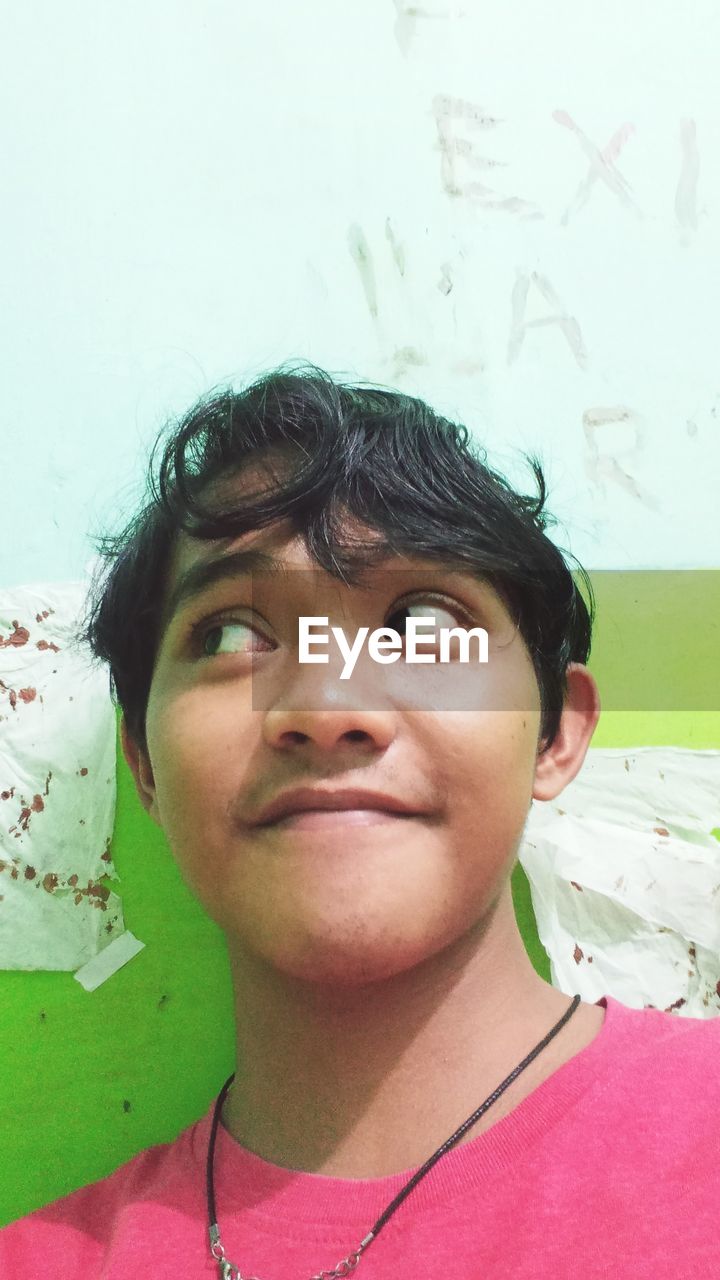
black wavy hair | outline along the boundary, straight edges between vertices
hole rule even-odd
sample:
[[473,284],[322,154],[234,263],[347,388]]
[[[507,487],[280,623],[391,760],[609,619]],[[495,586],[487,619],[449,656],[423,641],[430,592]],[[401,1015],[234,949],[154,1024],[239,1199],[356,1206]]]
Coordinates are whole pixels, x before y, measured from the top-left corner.
[[[539,490],[536,497],[522,496],[486,464],[484,451],[473,443],[468,429],[439,415],[421,400],[394,390],[343,384],[312,363],[280,366],[240,391],[223,390],[201,400],[177,424],[161,431],[151,451],[145,504],[122,532],[96,540],[102,563],[90,588],[82,635],[96,656],[109,664],[111,689],[135,741],[145,747],[145,715],[160,634],[161,614],[171,553],[180,529],[201,540],[233,537],[286,519],[303,536],[309,555],[330,574],[351,584],[370,565],[393,553],[421,556],[480,575],[498,590],[519,628],[533,662],[541,699],[541,738],[547,748],[557,731],[565,693],[568,662],[587,662],[595,607],[590,580],[579,564],[576,571],[589,597],[587,604],[561,552],[547,535],[546,484],[538,458],[528,457]],[[285,464],[272,484],[230,503],[216,482],[280,453]],[[382,537],[366,542],[345,537],[348,514]]]

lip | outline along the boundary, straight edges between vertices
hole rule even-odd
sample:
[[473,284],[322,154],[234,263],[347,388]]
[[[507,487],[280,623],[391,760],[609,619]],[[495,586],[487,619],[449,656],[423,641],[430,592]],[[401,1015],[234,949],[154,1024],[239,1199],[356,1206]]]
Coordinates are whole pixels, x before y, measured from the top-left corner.
[[411,821],[411,815],[403,815],[382,810],[375,810],[367,809],[310,810],[290,813],[270,824],[266,824],[266,830],[291,830],[295,832],[309,831],[320,833],[326,830],[365,828],[401,823]]
[[260,811],[250,825],[258,827],[265,827],[294,818],[297,826],[322,826],[343,823],[357,825],[372,825],[391,818],[427,816],[427,813],[389,794],[358,789],[334,789],[305,787],[288,790],[282,793]]

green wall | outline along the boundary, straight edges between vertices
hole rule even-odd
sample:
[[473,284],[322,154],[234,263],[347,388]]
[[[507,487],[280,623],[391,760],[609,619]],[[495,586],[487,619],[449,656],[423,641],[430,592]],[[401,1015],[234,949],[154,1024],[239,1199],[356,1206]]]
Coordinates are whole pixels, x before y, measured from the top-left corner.
[[[141,809],[119,750],[118,801],[113,854],[119,880],[111,883],[122,896],[126,927],[147,945],[141,953],[92,994],[84,991],[70,973],[0,972],[3,1084],[0,1106],[0,1225],[106,1174],[146,1146],[170,1140],[205,1111],[234,1066],[232,995],[223,936],[185,889],[161,834]],[[682,745],[697,748],[720,747],[720,703],[717,686],[717,655],[720,651],[720,572],[650,573],[592,574],[598,601],[598,619],[591,667],[598,679],[605,707],[592,746]],[[513,875],[514,902],[523,936],[535,968],[549,981],[549,961],[537,937],[526,877],[518,864]]]

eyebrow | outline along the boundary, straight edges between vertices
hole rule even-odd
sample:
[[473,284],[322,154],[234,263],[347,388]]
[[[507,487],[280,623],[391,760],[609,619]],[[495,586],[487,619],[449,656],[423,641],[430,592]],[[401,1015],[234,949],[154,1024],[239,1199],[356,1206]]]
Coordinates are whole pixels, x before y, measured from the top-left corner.
[[244,549],[197,561],[182,574],[171,591],[164,613],[163,630],[167,627],[180,608],[218,582],[249,575],[254,572],[281,573],[285,567],[275,557],[258,549]]

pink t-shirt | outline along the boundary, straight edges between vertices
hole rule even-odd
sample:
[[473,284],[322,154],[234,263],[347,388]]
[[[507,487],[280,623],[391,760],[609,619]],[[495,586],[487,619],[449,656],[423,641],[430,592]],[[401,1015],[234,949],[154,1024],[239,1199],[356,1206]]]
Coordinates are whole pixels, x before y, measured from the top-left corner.
[[[720,1017],[693,1020],[654,1010],[630,1010],[609,995],[598,1002],[607,1012],[597,1038],[487,1131],[446,1154],[406,1200],[363,1255],[354,1274],[360,1280],[467,1278],[502,1280],[717,1280],[720,1275]],[[215,1280],[219,1270],[208,1254],[206,1164],[212,1108],[173,1142],[147,1149],[106,1177],[0,1230],[1,1280],[141,1280]],[[377,1179],[348,1180],[284,1170],[244,1150],[219,1125],[215,1157],[215,1188],[220,1228],[227,1256],[248,1276],[268,1280],[303,1280],[333,1266],[357,1245],[412,1172]]]

